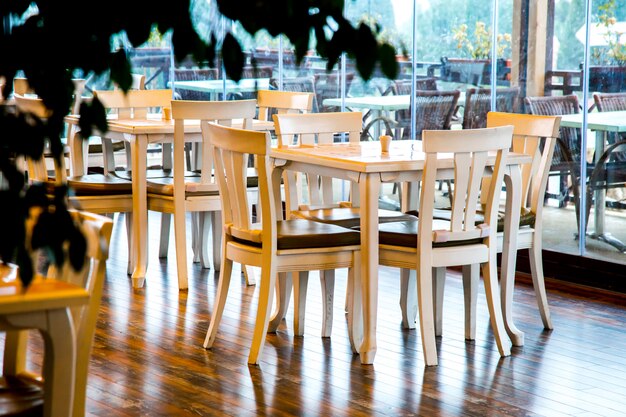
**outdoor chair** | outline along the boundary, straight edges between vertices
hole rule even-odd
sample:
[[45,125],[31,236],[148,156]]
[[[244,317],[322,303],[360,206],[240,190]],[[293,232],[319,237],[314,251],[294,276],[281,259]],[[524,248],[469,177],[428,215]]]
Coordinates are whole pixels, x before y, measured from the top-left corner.
[[[486,128],[487,117],[487,113],[491,111],[491,94],[492,90],[488,88],[468,88],[466,91],[462,127],[463,129]],[[496,111],[500,112],[517,113],[519,106],[519,97],[520,87],[513,87],[509,88],[496,88]]]
[[[174,69],[174,77],[175,81],[190,81],[213,80],[218,79],[218,68],[213,68],[191,69],[185,68]],[[211,100],[210,93],[195,91],[184,89],[175,89],[175,98],[182,100]]]

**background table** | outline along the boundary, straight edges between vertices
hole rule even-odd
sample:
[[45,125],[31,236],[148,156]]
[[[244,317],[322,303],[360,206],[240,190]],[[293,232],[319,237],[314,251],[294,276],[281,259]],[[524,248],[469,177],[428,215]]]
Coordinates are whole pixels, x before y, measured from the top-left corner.
[[173,85],[173,89],[183,89],[200,92],[211,93],[211,100],[217,100],[219,94],[224,92],[224,88],[227,94],[228,93],[253,92],[259,89],[270,89],[270,78],[251,78],[249,79],[243,79],[238,82],[231,80],[208,80],[186,81],[175,81],[170,85]]
[[[608,133],[611,132],[619,133],[626,132],[626,111],[618,111],[614,112],[596,112],[587,114],[587,128],[595,132],[595,154],[596,164],[598,159],[604,151]],[[621,252],[626,252],[626,245],[613,236],[611,233],[605,231],[606,199],[606,190],[602,189],[597,189],[594,193],[595,200],[594,221],[594,232],[587,235],[590,237],[602,241],[611,245]],[[583,113],[561,116],[561,127],[582,128]],[[584,187],[581,186],[581,196],[585,194],[583,191]],[[581,183],[585,183],[587,178],[582,178]],[[580,155],[586,155],[583,149]],[[592,202],[586,202],[587,205]]]

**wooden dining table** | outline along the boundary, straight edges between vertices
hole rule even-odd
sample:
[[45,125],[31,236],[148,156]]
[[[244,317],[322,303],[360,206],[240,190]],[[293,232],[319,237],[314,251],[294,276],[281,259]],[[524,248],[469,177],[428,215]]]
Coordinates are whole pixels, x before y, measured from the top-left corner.
[[[75,378],[76,353],[77,349],[75,331],[70,308],[84,305],[89,302],[89,294],[84,288],[65,282],[37,277],[25,291],[18,277],[17,266],[0,264],[0,330],[16,332],[22,329],[36,329],[46,334],[45,340],[44,385],[44,417],[70,417],[72,412]],[[17,376],[23,371],[25,357],[23,352],[16,355],[4,356],[16,360],[3,363],[3,376]],[[23,335],[10,339],[15,343],[5,343],[5,349],[24,349],[18,341]]]
[[[378,257],[378,200],[381,183],[406,182],[413,184],[420,180],[425,162],[425,155],[421,150],[421,141],[392,141],[388,153],[382,154],[379,142],[361,142],[356,144],[342,143],[323,145],[272,148],[270,155],[273,169],[297,171],[352,181],[358,185],[360,201],[361,259],[361,288],[363,311],[362,330],[363,338],[359,350],[361,364],[373,364],[377,349],[376,334],[377,316],[379,255]],[[510,153],[507,162],[507,173],[505,181],[507,188],[506,206],[507,218],[505,225],[504,251],[508,264],[502,267],[501,286],[508,291],[502,298],[501,303],[512,303],[512,285],[506,285],[508,280],[514,279],[514,271],[521,204],[521,164],[531,163],[531,158],[523,154]],[[504,319],[513,334],[509,333],[514,344],[523,344],[523,334],[515,327],[511,314],[505,313]],[[443,171],[447,178],[453,178],[453,161],[451,157],[441,160]],[[495,156],[489,160],[491,164],[495,163]],[[510,308],[503,308],[503,312],[511,312]],[[358,329],[355,334],[361,334]]]
[[[156,143],[172,143],[174,135],[174,120],[166,120],[160,114],[149,114],[147,119],[118,119],[114,116],[108,119],[108,131],[103,134],[97,134],[110,139],[126,141],[130,144],[131,170],[133,210],[133,222],[131,256],[133,269],[132,276],[133,287],[138,288],[143,287],[147,271],[148,235],[147,184],[147,167],[148,145]],[[85,147],[81,140],[77,137],[69,137],[71,169],[74,175],[82,175],[86,172]],[[190,120],[185,122],[185,141],[198,143],[202,141],[199,121]],[[273,122],[253,120],[253,130],[274,130]],[[70,115],[64,119],[69,125],[78,125],[79,115]],[[232,127],[242,127],[235,122]],[[79,130],[75,128],[75,134],[80,134]]]

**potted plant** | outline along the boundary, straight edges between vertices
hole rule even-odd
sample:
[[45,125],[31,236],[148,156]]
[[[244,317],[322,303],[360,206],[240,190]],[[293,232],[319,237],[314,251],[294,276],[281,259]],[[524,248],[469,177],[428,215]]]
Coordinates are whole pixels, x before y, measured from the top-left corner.
[[[596,92],[618,92],[626,90],[626,43],[622,42],[623,33],[617,29],[617,21],[615,15],[617,5],[615,0],[609,0],[598,7],[599,14],[596,26],[598,29],[603,30],[604,45],[598,45],[593,47],[591,51],[591,64],[589,68],[589,90]],[[581,63],[581,70],[584,68]]]
[[[452,81],[469,83],[477,85],[490,83],[491,73],[491,62],[492,34],[483,21],[477,21],[472,32],[468,30],[468,25],[462,24],[452,29],[452,38],[455,42],[459,57],[452,58],[442,57],[442,78]],[[507,75],[510,71],[510,65],[507,66],[507,61],[504,57],[510,55],[511,34],[506,33],[497,35],[497,74],[500,79],[505,80]]]
[[[178,62],[190,56],[198,62],[211,61],[219,53],[229,79],[240,80],[245,56],[237,39],[229,32],[218,40],[222,20],[206,18],[212,31],[208,41],[200,38],[195,29],[198,22],[192,22],[189,1],[168,3],[167,7],[158,7],[146,0],[120,3],[102,2],[91,3],[90,19],[76,19],[81,3],[73,1],[35,0],[31,2],[4,2],[2,9],[3,30],[0,34],[0,75],[3,97],[9,97],[16,74],[21,70],[28,79],[29,85],[51,111],[46,121],[18,114],[3,101],[0,109],[0,263],[17,263],[26,287],[33,271],[29,248],[47,248],[54,262],[62,263],[63,248],[70,244],[70,257],[81,258],[84,252],[84,243],[70,219],[65,198],[68,189],[63,184],[55,188],[52,198],[45,187],[29,186],[18,162],[23,155],[42,155],[46,142],[55,158],[62,158],[64,150],[61,139],[64,128],[64,119],[70,108],[74,86],[72,79],[76,72],[99,75],[109,71],[111,80],[126,91],[132,84],[131,65],[124,49],[111,51],[111,39],[125,32],[130,44],[136,46],[146,44],[155,25],[161,34],[172,30],[174,56]],[[278,8],[270,1],[247,2],[230,0],[218,0],[214,4],[227,19],[238,22],[252,35],[265,28],[273,37],[283,33],[295,47],[296,60],[300,62],[307,52],[312,35],[316,37],[316,50],[326,59],[330,70],[345,51],[356,60],[358,69],[364,79],[368,79],[378,62],[387,78],[395,78],[397,71],[394,46],[376,40],[376,34],[366,25],[353,26],[343,15],[343,0],[301,2],[293,0]],[[88,137],[94,126],[103,132],[108,129],[103,105],[96,98],[90,103],[82,103],[80,112],[81,128],[84,137]],[[32,207],[44,210],[35,228],[34,242],[26,242],[25,225]]]

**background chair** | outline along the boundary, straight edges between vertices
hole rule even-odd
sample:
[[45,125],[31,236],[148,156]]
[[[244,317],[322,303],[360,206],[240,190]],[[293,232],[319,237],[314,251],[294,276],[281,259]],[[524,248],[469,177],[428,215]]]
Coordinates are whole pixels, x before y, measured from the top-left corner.
[[[340,202],[333,178],[314,175],[300,175],[287,171],[285,174],[286,218],[303,219],[350,228],[360,225],[360,210],[357,196],[350,187],[350,202]],[[354,143],[360,142],[361,112],[330,113],[304,114],[282,114],[274,115],[275,127],[279,147],[294,144],[308,145],[333,143],[340,133],[348,134],[349,142]],[[289,300],[290,286],[280,289],[282,311],[278,312],[270,324],[270,332],[275,330],[286,312]],[[324,293],[332,294],[334,286],[334,270],[320,271],[320,277]],[[408,217],[397,211],[379,209],[379,222],[398,221],[404,220]],[[328,302],[324,310],[330,313],[323,318],[323,335],[329,335],[332,327],[332,298],[324,297]]]
[[259,90],[257,99],[258,111],[258,120],[272,121],[273,114],[296,113],[308,113],[312,111],[315,96],[313,93],[269,90]]
[[[204,344],[205,349],[213,346],[224,309],[229,287],[233,262],[261,267],[260,289],[255,328],[248,363],[257,365],[260,359],[270,319],[270,312],[277,275],[283,280],[286,273],[299,272],[298,278],[294,282],[295,294],[294,333],[303,334],[307,275],[301,271],[348,267],[350,281],[359,279],[360,234],[352,230],[302,219],[292,220],[283,220],[280,205],[280,179],[278,171],[269,172],[270,137],[268,133],[255,132],[229,128],[211,124],[208,129],[214,148],[214,157],[224,219],[222,247],[223,263],[211,320]],[[249,217],[245,175],[248,155],[255,155],[259,178],[259,193],[262,207],[260,224],[252,225]],[[360,318],[353,313],[361,309],[357,297],[348,316],[350,329],[359,327],[351,322]],[[350,339],[353,350],[356,351],[354,336],[350,331]],[[352,284],[357,289],[359,281]]]
[[[436,278],[445,274],[445,267],[456,265],[482,264],[486,297],[491,319],[491,327],[501,356],[509,356],[510,348],[506,339],[497,287],[497,267],[496,263],[497,241],[495,229],[497,210],[508,150],[511,144],[513,128],[509,126],[500,128],[450,131],[423,131],[423,151],[427,154],[422,181],[419,211],[419,222],[416,217],[411,221],[387,223],[379,225],[379,257],[381,265],[397,267],[417,272],[417,293],[423,350],[426,366],[437,365],[438,361],[435,340],[436,330],[433,312],[433,287]],[[453,201],[450,221],[433,219],[436,182],[437,178],[445,168],[437,162],[439,153],[454,153],[454,171],[455,195]],[[489,189],[482,192],[487,195],[484,222],[475,226],[477,204],[482,179],[484,174],[489,151],[497,151],[497,156]]]
[[413,129],[410,129],[410,110],[401,110],[396,112],[396,137],[401,138],[409,138],[409,130],[411,137],[419,139],[423,130],[449,130],[451,126],[452,118],[457,107],[460,91],[456,90],[452,91],[436,91],[418,90],[416,93],[415,103],[416,111],[416,124]]
[[[560,188],[557,194],[547,192],[546,197],[558,199],[559,207],[565,207],[570,197],[570,189],[573,196],[576,209],[577,225],[579,221],[579,194],[580,174],[579,170],[581,154],[581,129],[575,128],[561,127],[550,170],[550,174],[560,176]],[[563,115],[580,113],[581,109],[576,95],[563,96],[525,97],[524,102],[528,113],[538,115]],[[571,180],[571,187],[567,180],[568,175]]]
[[[176,81],[190,81],[213,80],[218,79],[218,68],[213,68],[191,69],[185,68],[174,69],[174,76]],[[211,99],[210,93],[201,92],[184,89],[175,89],[175,98],[183,100],[203,100],[207,101]]]
[[[73,397],[72,416],[83,416],[85,412],[85,404],[89,361],[105,276],[106,261],[108,257],[108,249],[112,231],[112,221],[108,218],[84,212],[71,212],[87,242],[84,266],[81,270],[75,272],[69,264],[67,253],[65,264],[60,268],[51,268],[46,276],[49,286],[52,279],[68,282],[85,288],[89,295],[89,301],[86,305],[73,308],[71,313],[75,331],[76,356],[74,364],[66,363],[65,368],[74,368],[75,379],[74,392],[65,393],[68,399]],[[45,351],[44,364],[42,376],[27,369],[26,365],[27,329],[37,329],[45,335],[48,330],[52,319],[35,313],[23,313],[2,321],[0,328],[6,331],[3,368],[3,385],[0,391],[0,412],[15,415],[54,415],[55,405],[48,403],[43,404],[42,398],[49,397],[46,393],[52,390],[68,390],[68,387],[53,386],[52,369],[51,361],[60,361],[61,355],[55,354],[51,336],[44,337]],[[43,277],[39,276],[34,280],[31,291],[37,291],[37,286],[42,284]],[[41,393],[41,377],[45,393]],[[60,363],[56,368],[64,366]]]
[[[314,74],[316,99],[320,112],[330,112],[337,111],[337,107],[333,106],[325,106],[323,103],[324,99],[329,98],[336,98],[341,96],[341,78],[338,72],[324,72]],[[347,96],[355,76],[355,72],[347,72],[345,78],[345,86],[346,96]]]
[[[319,108],[317,101],[317,96],[315,90],[315,81],[313,76],[305,76],[303,77],[292,77],[294,78],[287,77],[283,78],[282,87],[281,91],[296,92],[304,92],[313,93],[314,95],[311,111],[317,113]],[[278,80],[274,79],[270,79],[270,84],[274,89],[279,90],[279,85]]]
[[[132,185],[129,181],[118,178],[109,173],[103,174],[87,174],[80,172],[68,177],[64,159],[57,161],[54,157],[52,176],[46,162],[46,154],[38,158],[27,158],[28,178],[31,183],[40,183],[46,185],[51,194],[55,186],[66,184],[70,187],[68,199],[69,205],[81,210],[100,214],[125,213],[129,251],[128,273],[132,267],[130,256],[132,221]],[[45,120],[48,115],[48,111],[41,99],[30,97],[25,97],[15,94],[16,105],[17,111],[23,114],[32,114]],[[79,134],[71,133],[73,140],[83,140],[78,138]]]
[[[485,128],[487,123],[487,113],[491,111],[491,89],[487,88],[483,89],[473,88],[468,88],[466,92],[462,126],[463,129]],[[518,106],[520,87],[513,87],[509,88],[496,88],[496,111],[500,112],[517,113],[519,105]]]
[[[173,215],[179,289],[186,289],[188,284],[186,247],[187,246],[185,212],[200,212],[198,227],[193,227],[194,233],[198,233],[195,240],[203,267],[209,268],[207,249],[209,229],[213,229],[213,259],[214,269],[220,269],[219,245],[221,236],[220,217],[221,205],[216,178],[213,172],[213,164],[211,139],[207,128],[209,121],[216,121],[223,124],[231,124],[233,119],[243,119],[244,128],[251,128],[253,118],[256,112],[256,104],[255,100],[235,101],[176,101],[171,102],[173,119],[175,124],[173,177],[150,178],[147,185],[148,195],[148,209]],[[200,140],[202,144],[202,164],[200,176],[189,177],[185,175],[184,149],[185,145],[185,120],[200,120],[202,132]]]

